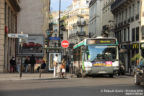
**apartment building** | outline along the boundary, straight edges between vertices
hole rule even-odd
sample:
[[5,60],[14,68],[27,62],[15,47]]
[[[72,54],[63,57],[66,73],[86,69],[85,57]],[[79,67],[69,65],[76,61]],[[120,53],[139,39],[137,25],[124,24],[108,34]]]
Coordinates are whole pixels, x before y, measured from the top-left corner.
[[18,15],[18,32],[20,33],[22,31],[26,34],[42,34],[46,37],[47,36],[46,33],[47,28],[48,30],[49,18],[50,4],[50,0],[20,0],[20,5],[22,10],[21,11]]
[[16,39],[12,38],[8,38],[8,34],[11,33],[17,33],[17,16],[20,10],[19,1],[20,0],[0,0],[0,72],[9,72],[10,70],[10,66],[9,62],[12,57],[16,57],[16,53],[15,55],[16,50],[15,46],[16,42]]
[[103,23],[102,25],[103,14],[102,16],[103,12],[103,2],[105,1],[101,0],[91,0],[90,4],[89,5],[89,33],[90,37],[95,37],[103,35],[102,34],[102,29]]
[[68,12],[67,15],[67,20],[66,18],[68,33],[68,37],[69,41],[71,44],[75,44],[87,37],[88,37],[88,27],[89,13],[89,9],[88,7],[90,0],[73,0],[72,4],[73,5],[69,6],[69,13],[68,11],[65,12]]
[[113,28],[114,30],[114,26],[115,20],[114,22],[114,17],[111,11],[111,4],[116,0],[103,0],[103,4],[102,15],[102,34],[108,37],[114,37],[114,31]]
[[[23,54],[21,54],[22,52],[20,50],[19,44],[17,44],[18,48],[17,57],[18,55],[18,57],[22,55],[24,61],[25,56],[29,56],[33,55],[37,57],[36,63],[39,64],[40,62],[38,61],[42,61],[43,58],[46,62],[47,60],[47,54],[45,49],[44,51],[45,43],[46,42],[44,42],[47,37],[47,33],[46,33],[49,28],[49,22],[50,4],[50,0],[20,0],[21,11],[18,15],[18,21],[17,19],[18,29],[18,33],[24,32],[22,33],[30,35],[29,36],[25,41],[24,39],[23,50]],[[29,45],[32,45],[30,48]]]
[[135,67],[135,63],[132,62],[131,59],[135,54],[139,53],[143,55],[144,51],[143,50],[143,31],[143,16],[144,18],[143,14],[144,10],[143,8],[144,2],[143,0],[115,0],[115,1],[111,6],[111,10],[114,16],[115,28],[114,33],[115,31],[115,35],[119,42],[120,49],[120,59],[124,64],[127,72],[130,72],[131,68],[132,70],[134,65]]

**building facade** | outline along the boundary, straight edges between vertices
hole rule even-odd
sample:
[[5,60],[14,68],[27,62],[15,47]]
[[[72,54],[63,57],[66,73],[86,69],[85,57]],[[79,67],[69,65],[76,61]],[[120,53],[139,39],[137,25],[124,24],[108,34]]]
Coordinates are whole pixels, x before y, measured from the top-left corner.
[[68,8],[70,9],[66,9],[69,10],[65,12],[69,12],[67,14],[67,20],[66,18],[67,27],[66,25],[68,32],[68,37],[69,41],[71,44],[75,44],[87,37],[88,37],[88,27],[89,13],[89,9],[88,7],[90,0],[73,0],[72,5]]
[[131,58],[137,54],[140,53],[142,56],[143,54],[143,47],[142,49],[141,45],[143,42],[143,32],[144,32],[143,28],[143,24],[144,18],[143,20],[144,14],[143,16],[144,11],[143,7],[144,5],[144,1],[142,0],[115,0],[115,1],[111,6],[111,10],[114,16],[115,26],[115,31],[114,29],[115,35],[119,41],[120,51],[120,59],[124,65],[126,70],[126,72],[131,72],[131,68],[132,70],[136,64],[136,63],[131,61]]
[[[29,50],[33,50],[32,51],[25,53],[25,51],[23,53],[25,59],[25,56],[31,56],[32,54],[36,56],[38,62],[43,60],[42,59],[44,59],[46,62],[47,60],[47,54],[45,49],[44,51],[44,47],[45,47],[48,45],[44,43],[45,39],[46,37],[47,39],[47,31],[49,28],[50,5],[50,0],[20,0],[21,11],[18,15],[18,33],[24,32],[22,33],[26,34],[30,35],[29,36],[27,40],[24,40],[27,42],[24,42],[25,46],[23,45],[25,48],[25,50],[28,50],[29,47]],[[37,50],[42,51],[38,53],[36,52],[38,52]],[[22,54],[18,54],[19,57]],[[33,45],[31,46],[29,46],[29,45]],[[27,48],[27,44],[28,46]]]
[[90,9],[89,14],[89,33],[90,37],[95,37],[103,35],[102,34],[102,18],[103,14],[102,16],[103,6],[103,2],[105,1],[101,0],[91,0],[90,4],[89,5],[89,11]]
[[114,30],[114,25],[115,21],[114,23],[114,17],[111,11],[111,4],[116,0],[103,0],[103,4],[102,15],[102,32],[103,34],[108,36],[109,37],[114,37],[114,31],[113,28]]
[[20,0],[0,0],[0,72],[10,72],[10,66],[9,62],[12,57],[16,57],[16,53],[15,55],[16,50],[15,46],[16,42],[16,39],[12,38],[8,38],[8,34],[11,33],[17,33],[17,16],[20,10],[19,1]]
[[20,0],[20,5],[22,10],[21,11],[18,15],[18,32],[20,33],[21,31],[26,34],[42,34],[46,36],[47,36],[46,33],[47,28],[48,30],[49,18],[50,4],[50,0]]
[[[49,43],[48,41],[48,47],[52,49],[54,49],[58,47],[59,47],[59,43],[58,45],[60,39],[59,38],[59,11],[55,11],[57,12],[51,12],[51,15],[52,17],[49,23],[50,23],[51,27],[50,25],[49,29],[50,27],[48,39]],[[58,50],[48,50],[51,52],[58,52]]]

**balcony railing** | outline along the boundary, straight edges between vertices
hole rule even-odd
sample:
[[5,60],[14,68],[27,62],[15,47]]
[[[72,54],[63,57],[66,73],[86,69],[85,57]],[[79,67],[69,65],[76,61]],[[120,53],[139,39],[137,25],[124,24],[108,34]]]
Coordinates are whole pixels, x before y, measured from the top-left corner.
[[111,10],[113,11],[114,10],[127,1],[128,0],[115,0],[115,1],[111,6]]
[[86,32],[84,31],[80,31],[82,32],[78,31],[77,34],[79,36],[86,36]]
[[68,36],[71,37],[77,36],[76,35],[76,33],[72,33]]
[[77,25],[80,26],[85,26],[86,25],[86,21],[77,21]]

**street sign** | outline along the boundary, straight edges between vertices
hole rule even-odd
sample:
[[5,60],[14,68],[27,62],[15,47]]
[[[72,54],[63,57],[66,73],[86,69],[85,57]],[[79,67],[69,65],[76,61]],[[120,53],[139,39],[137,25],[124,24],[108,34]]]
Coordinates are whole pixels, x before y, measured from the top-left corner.
[[9,35],[8,33],[8,37],[13,38],[28,38],[28,34],[14,34],[10,33]]
[[61,45],[64,49],[65,48],[69,47],[69,42],[67,40],[63,40],[61,43]]
[[50,37],[47,39],[52,40],[60,40],[60,38],[58,37]]

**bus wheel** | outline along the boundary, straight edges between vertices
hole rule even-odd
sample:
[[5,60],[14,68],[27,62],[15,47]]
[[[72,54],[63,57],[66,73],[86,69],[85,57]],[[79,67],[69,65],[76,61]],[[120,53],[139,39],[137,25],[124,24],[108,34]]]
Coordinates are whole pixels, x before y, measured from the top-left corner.
[[113,78],[113,74],[110,74],[109,77]]
[[134,81],[135,85],[140,85],[140,81],[138,80],[138,76],[135,72],[134,77]]
[[77,78],[83,77],[82,76],[82,75],[83,74],[79,73],[77,74]]

